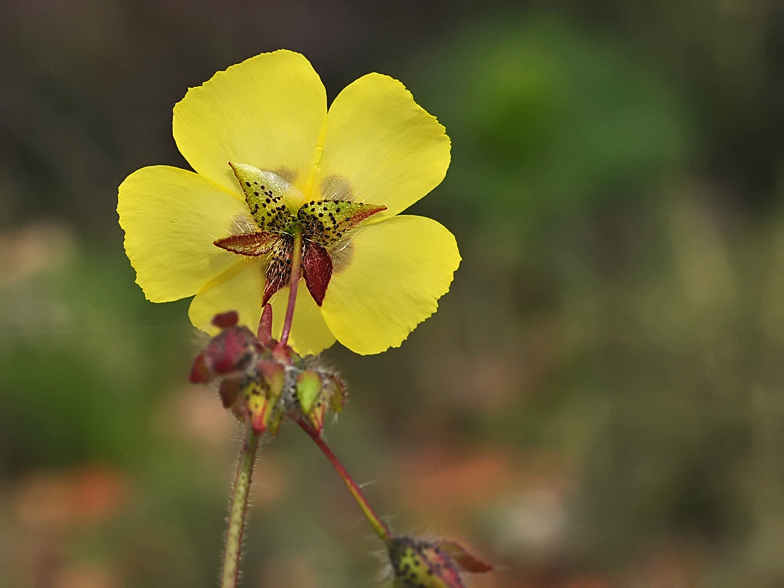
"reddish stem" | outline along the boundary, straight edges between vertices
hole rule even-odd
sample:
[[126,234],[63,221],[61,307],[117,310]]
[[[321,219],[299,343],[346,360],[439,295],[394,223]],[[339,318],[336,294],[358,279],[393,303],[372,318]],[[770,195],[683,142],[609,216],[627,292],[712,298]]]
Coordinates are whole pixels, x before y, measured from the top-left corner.
[[321,450],[333,466],[358,504],[364,515],[382,541],[387,542],[391,539],[391,533],[388,527],[375,513],[362,493],[359,487],[316,430],[311,427],[307,422],[301,419],[296,419],[297,424],[309,435]]
[[281,345],[285,346],[289,339],[297,295],[297,288],[300,277],[300,272],[302,248],[302,234],[298,231],[294,236],[291,271],[290,285],[290,289],[287,308],[280,341]]

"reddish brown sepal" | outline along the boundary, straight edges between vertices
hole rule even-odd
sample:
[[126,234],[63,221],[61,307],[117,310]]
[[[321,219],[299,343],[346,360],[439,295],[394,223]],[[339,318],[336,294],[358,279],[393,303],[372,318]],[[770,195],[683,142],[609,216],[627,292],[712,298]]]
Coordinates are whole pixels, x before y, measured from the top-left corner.
[[194,383],[209,383],[214,377],[214,375],[206,362],[205,352],[201,352],[195,359],[190,373],[188,379],[189,382]]
[[233,311],[229,311],[215,315],[211,321],[213,325],[221,329],[226,329],[231,328],[237,326],[238,322],[238,312],[231,310]]
[[266,345],[272,340],[272,327],[273,313],[271,305],[265,303],[259,323],[258,338],[262,345]]
[[387,207],[383,205],[364,204],[363,209],[349,219],[348,224],[353,227],[357,225],[361,222],[374,215],[387,209]]
[[234,378],[226,378],[221,383],[219,389],[219,394],[224,408],[230,408],[235,402],[240,392],[240,381]]
[[333,265],[330,255],[324,247],[312,241],[308,241],[305,245],[305,249],[303,259],[303,272],[306,284],[309,291],[314,300],[319,307],[322,305],[327,288],[330,281],[333,269]]
[[267,232],[256,232],[230,236],[212,242],[218,247],[245,256],[259,256],[270,252],[277,237],[275,234]]
[[471,554],[459,544],[453,541],[441,541],[436,544],[443,551],[464,571],[471,573],[484,573],[492,571],[494,567]]

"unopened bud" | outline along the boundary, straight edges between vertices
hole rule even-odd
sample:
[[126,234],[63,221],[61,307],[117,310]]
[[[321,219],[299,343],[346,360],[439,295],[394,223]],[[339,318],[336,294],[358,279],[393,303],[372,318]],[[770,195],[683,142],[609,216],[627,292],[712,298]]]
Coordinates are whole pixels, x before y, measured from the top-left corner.
[[470,554],[457,543],[449,541],[430,541],[405,536],[392,538],[389,542],[388,549],[390,560],[395,577],[395,588],[466,588],[460,577],[460,570],[478,574],[489,571],[494,568]]
[[[259,346],[258,340],[247,327],[240,327],[235,326],[225,329],[210,341],[206,349],[195,358],[189,379],[192,383],[208,383],[218,376],[244,370],[248,363]],[[220,324],[229,324],[230,321],[220,320]]]

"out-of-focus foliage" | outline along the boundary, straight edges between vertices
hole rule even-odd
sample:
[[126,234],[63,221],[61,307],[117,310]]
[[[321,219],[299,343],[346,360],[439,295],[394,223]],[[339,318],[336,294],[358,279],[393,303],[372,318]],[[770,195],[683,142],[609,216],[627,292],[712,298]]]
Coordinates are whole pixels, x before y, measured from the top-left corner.
[[[367,490],[370,499],[399,532],[446,534],[508,569],[471,580],[474,587],[774,587],[784,582],[784,370],[784,225],[780,197],[784,139],[784,19],[775,3],[696,0],[683,3],[621,1],[532,3],[510,10],[505,2],[275,2],[13,1],[4,3],[0,20],[0,586],[55,588],[209,587],[216,581],[226,504],[239,432],[214,392],[185,384],[189,361],[203,342],[187,327],[186,304],[151,305],[134,283],[116,222],[116,185],[138,166],[162,163],[183,166],[170,135],[171,107],[188,88],[250,55],[283,46],[304,52],[322,74],[330,96],[364,72],[381,71],[398,77],[447,128],[453,143],[453,164],[444,184],[411,210],[436,218],[456,233],[464,261],[438,311],[399,348],[375,357],[356,357],[337,347],[328,354],[351,384],[349,404],[325,433],[333,448]],[[274,444],[263,447],[255,481],[243,585],[308,588],[367,585],[378,564],[367,554],[378,549],[337,476],[300,431],[285,426]]]

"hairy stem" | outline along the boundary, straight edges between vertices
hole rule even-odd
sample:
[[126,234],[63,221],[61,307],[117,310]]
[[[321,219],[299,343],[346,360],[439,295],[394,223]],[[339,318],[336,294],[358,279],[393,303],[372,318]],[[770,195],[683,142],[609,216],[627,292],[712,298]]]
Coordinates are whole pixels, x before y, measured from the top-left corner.
[[324,454],[333,466],[358,504],[364,515],[381,540],[388,543],[391,538],[391,533],[388,527],[378,516],[373,510],[359,487],[316,430],[311,427],[307,422],[301,419],[297,419],[298,425],[309,435]]
[[229,526],[227,531],[221,579],[221,588],[235,588],[237,584],[242,538],[244,529],[249,490],[258,444],[258,438],[253,432],[252,428],[248,425],[240,452],[234,485],[229,518]]
[[286,345],[290,334],[297,294],[297,288],[301,273],[300,268],[301,264],[303,240],[301,231],[297,231],[294,236],[294,241],[291,265],[290,289],[287,308],[280,341],[281,345]]

